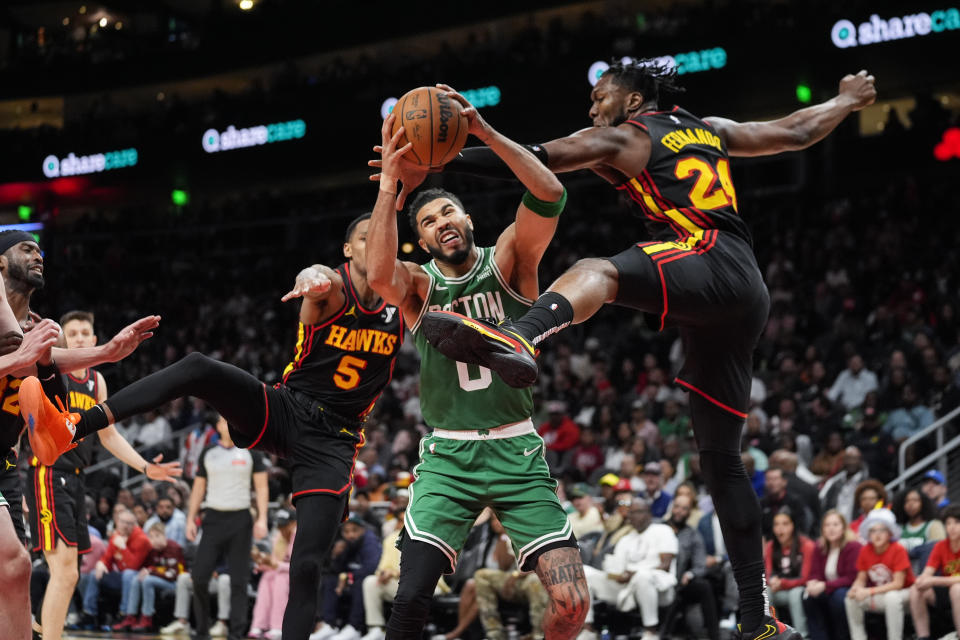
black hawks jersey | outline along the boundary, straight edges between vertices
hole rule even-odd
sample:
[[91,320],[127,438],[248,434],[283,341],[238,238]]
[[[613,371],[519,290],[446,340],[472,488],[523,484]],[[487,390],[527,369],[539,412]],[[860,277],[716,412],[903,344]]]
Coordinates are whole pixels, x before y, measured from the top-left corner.
[[4,456],[17,445],[24,426],[23,420],[20,415],[19,400],[19,389],[22,379],[10,376],[1,376],[0,381],[0,457]]
[[[98,403],[99,385],[99,378],[94,369],[88,367],[84,376],[80,378],[74,377],[71,373],[63,374],[63,380],[67,396],[65,404],[70,412],[79,412],[90,408]],[[68,470],[83,469],[91,464],[96,441],[96,437],[88,437],[81,440],[76,448],[62,454],[54,464],[54,468]]]
[[375,309],[366,309],[359,301],[351,280],[349,264],[341,264],[336,270],[344,280],[345,305],[330,318],[317,325],[299,324],[294,360],[284,369],[283,383],[290,388],[315,398],[335,413],[347,418],[362,418],[366,416],[391,378],[396,356],[403,340],[404,325],[402,315],[397,307],[383,302]]
[[734,233],[750,243],[750,234],[737,209],[737,200],[731,177],[728,154],[724,143],[711,125],[678,107],[668,111],[640,113],[627,122],[645,131],[651,138],[650,158],[644,171],[618,186],[618,190],[625,191],[641,210],[648,231],[654,239],[682,244],[687,249],[707,249],[714,243],[717,230]]

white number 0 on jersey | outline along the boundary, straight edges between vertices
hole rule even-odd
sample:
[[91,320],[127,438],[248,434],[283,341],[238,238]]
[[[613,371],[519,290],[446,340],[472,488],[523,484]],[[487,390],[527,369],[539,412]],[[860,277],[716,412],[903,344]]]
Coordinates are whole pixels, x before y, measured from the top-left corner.
[[459,384],[462,389],[468,392],[485,389],[492,383],[492,375],[490,369],[480,366],[478,368],[480,373],[479,378],[471,379],[467,364],[457,360],[456,365],[458,376]]

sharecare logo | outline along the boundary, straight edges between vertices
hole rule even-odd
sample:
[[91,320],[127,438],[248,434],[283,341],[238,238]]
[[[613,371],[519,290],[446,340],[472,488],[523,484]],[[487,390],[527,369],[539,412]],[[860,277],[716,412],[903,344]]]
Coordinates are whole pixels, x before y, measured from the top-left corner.
[[856,25],[848,19],[842,19],[835,22],[831,30],[831,40],[837,48],[847,48],[897,40],[926,36],[930,34],[960,29],[960,11],[956,8],[948,8],[927,13],[923,12],[885,19],[876,14],[871,15],[869,20]]
[[212,129],[205,131],[202,138],[202,148],[208,153],[213,153],[302,138],[305,134],[306,124],[302,119],[292,121],[237,129],[231,124],[223,132]]
[[65,157],[59,158],[55,155],[49,155],[43,160],[42,171],[47,178],[53,178],[96,173],[109,170],[135,166],[138,160],[138,151],[134,148],[124,150],[93,154],[85,156],[78,156],[71,152]]
[[[727,52],[721,47],[662,56],[650,59],[646,63],[676,69],[678,75],[700,72],[724,68],[727,63]],[[604,61],[596,61],[588,68],[588,80],[592,87],[596,85],[601,77],[609,68],[609,64]],[[628,56],[620,59],[625,65],[638,60]]]

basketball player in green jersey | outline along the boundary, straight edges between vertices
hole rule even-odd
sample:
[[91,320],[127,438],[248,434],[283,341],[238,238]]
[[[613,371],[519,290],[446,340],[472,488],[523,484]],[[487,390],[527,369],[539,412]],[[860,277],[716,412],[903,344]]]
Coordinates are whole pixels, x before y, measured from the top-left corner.
[[368,282],[386,301],[399,307],[411,328],[421,358],[420,387],[422,416],[433,431],[422,439],[400,546],[402,553],[399,587],[386,633],[387,640],[410,640],[420,637],[436,583],[443,573],[451,572],[473,521],[484,507],[492,507],[510,536],[521,571],[536,571],[552,600],[542,621],[546,638],[558,640],[576,637],[587,612],[589,598],[578,548],[545,461],[543,442],[531,422],[533,406],[531,390],[511,388],[488,369],[449,360],[433,348],[419,330],[419,319],[428,311],[453,311],[475,318],[523,314],[539,292],[537,266],[553,236],[567,196],[560,182],[527,150],[493,130],[462,96],[453,92],[469,121],[469,132],[491,147],[528,189],[512,223],[499,236],[494,247],[476,247],[473,238],[473,221],[456,195],[440,189],[421,191],[409,208],[410,221],[417,234],[419,246],[434,258],[424,265],[396,260],[398,241],[396,217],[398,166],[409,145],[397,149],[402,130],[391,137],[393,114],[382,125],[381,160],[370,163],[381,168],[379,193],[367,234]]

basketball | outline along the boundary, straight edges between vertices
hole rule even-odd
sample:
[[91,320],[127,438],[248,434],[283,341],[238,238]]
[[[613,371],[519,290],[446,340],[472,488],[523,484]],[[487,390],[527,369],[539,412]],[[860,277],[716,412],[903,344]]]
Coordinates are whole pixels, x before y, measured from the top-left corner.
[[466,117],[462,115],[462,106],[443,91],[434,87],[419,87],[408,92],[399,99],[393,111],[397,116],[393,125],[393,133],[402,126],[405,131],[399,142],[398,147],[406,145],[409,140],[413,145],[404,157],[410,161],[422,166],[439,167],[453,159],[464,146],[468,133],[468,122]]

